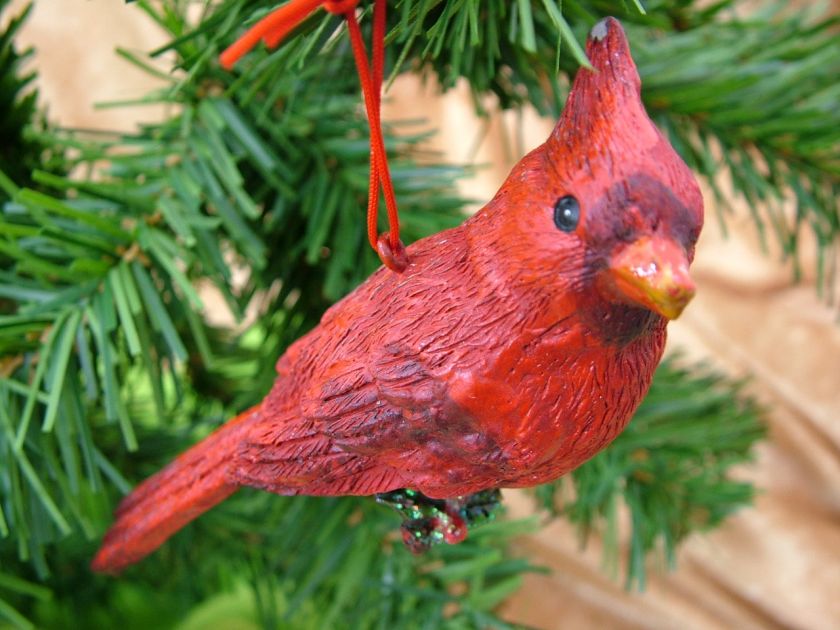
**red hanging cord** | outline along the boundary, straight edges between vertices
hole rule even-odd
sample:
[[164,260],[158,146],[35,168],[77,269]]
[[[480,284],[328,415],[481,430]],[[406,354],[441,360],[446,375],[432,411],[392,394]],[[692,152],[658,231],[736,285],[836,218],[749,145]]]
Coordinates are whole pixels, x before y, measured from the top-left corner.
[[[367,219],[368,241],[387,268],[398,272],[403,271],[408,263],[405,249],[399,238],[399,222],[397,205],[390,174],[381,126],[381,92],[384,74],[384,42],[386,27],[386,0],[375,0],[372,51],[370,64],[355,12],[359,0],[292,0],[258,22],[220,56],[221,65],[228,69],[261,40],[269,47],[276,47],[287,34],[321,5],[329,12],[344,16],[347,22],[354,57],[364,97],[371,135],[370,170]],[[377,221],[380,183],[384,194],[390,231],[378,237]]]

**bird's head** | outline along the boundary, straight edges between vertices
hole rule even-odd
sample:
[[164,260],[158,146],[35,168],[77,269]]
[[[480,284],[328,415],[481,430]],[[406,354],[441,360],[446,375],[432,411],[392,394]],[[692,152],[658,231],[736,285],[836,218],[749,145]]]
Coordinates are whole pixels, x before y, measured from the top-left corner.
[[703,220],[703,201],[694,176],[646,114],[640,95],[640,80],[620,23],[609,17],[592,28],[586,51],[594,69],[579,70],[560,120],[546,143],[534,150],[517,165],[492,202],[471,222],[470,233],[481,239],[500,267],[498,275],[520,285],[538,286],[575,300],[596,300],[602,304],[625,305],[657,314],[667,319],[677,318],[695,292],[689,269]]

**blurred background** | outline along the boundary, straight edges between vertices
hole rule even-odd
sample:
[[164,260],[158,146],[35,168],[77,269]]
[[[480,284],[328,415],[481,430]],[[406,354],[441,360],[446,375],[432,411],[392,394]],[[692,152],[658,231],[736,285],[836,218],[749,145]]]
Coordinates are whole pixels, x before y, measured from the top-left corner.
[[[680,320],[670,325],[670,346],[692,359],[703,360],[731,375],[749,377],[747,390],[766,406],[770,437],[759,445],[756,463],[741,468],[737,474],[760,488],[754,507],[741,510],[709,535],[695,535],[679,549],[676,571],[669,572],[653,567],[644,593],[628,592],[604,571],[597,536],[583,550],[572,526],[560,519],[515,543],[538,563],[552,568],[550,574],[526,576],[524,586],[502,605],[505,619],[538,628],[840,628],[840,338],[838,309],[817,296],[811,265],[803,265],[804,276],[794,285],[791,270],[772,240],[763,248],[745,202],[737,200],[725,236],[717,219],[713,195],[706,191],[707,217],[693,270],[698,287],[697,296]],[[33,45],[41,99],[50,120],[64,127],[107,130],[132,130],[139,122],[159,120],[167,112],[161,107],[96,108],[96,103],[137,98],[156,86],[156,80],[113,54],[117,46],[143,53],[167,41],[165,35],[137,10],[116,0],[50,0],[35,3],[34,13],[19,35],[21,47]],[[441,96],[434,84],[400,78],[386,95],[385,118],[427,118],[439,131],[427,144],[453,163],[474,163],[475,175],[461,183],[463,193],[475,200],[489,200],[517,158],[544,140],[554,123],[527,109],[518,114],[491,112],[489,120],[479,119],[465,86]],[[534,512],[530,496],[508,491],[506,499],[514,516]],[[815,246],[806,244],[800,251],[803,261],[815,256]],[[16,0],[11,6],[12,14],[25,4]],[[224,307],[210,302],[208,309]]]

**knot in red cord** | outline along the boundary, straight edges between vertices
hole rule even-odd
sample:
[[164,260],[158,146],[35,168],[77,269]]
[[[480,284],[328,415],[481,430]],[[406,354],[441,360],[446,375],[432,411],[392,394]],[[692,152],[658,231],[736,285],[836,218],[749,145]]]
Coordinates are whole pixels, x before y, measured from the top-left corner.
[[325,10],[336,15],[342,15],[356,8],[359,0],[325,0],[322,5]]
[[376,250],[383,264],[389,269],[398,273],[404,271],[408,265],[408,259],[407,252],[404,245],[401,240],[397,239],[396,244],[396,248],[392,248],[391,238],[388,232],[384,232],[378,237],[376,245]]

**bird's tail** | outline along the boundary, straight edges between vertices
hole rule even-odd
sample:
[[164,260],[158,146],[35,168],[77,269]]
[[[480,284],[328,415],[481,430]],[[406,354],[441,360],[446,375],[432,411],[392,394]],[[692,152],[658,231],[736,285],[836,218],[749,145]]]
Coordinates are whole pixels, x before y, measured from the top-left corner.
[[142,483],[122,501],[115,514],[116,520],[105,536],[102,544],[91,564],[93,571],[115,573],[145,557],[186,524],[229,496],[237,489],[237,485],[230,483],[227,477],[227,470],[242,433],[259,413],[258,407],[254,407],[219,428],[210,436],[181,455],[165,468]]

